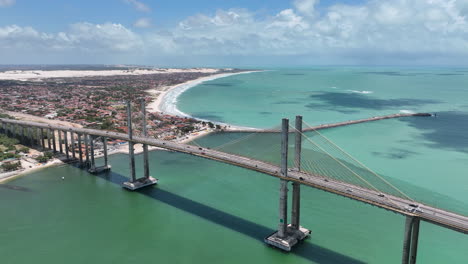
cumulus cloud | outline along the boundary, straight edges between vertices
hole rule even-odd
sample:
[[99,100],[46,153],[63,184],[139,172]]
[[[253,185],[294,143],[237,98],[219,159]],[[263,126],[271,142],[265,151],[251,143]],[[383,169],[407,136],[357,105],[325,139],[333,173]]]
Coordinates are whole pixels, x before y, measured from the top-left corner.
[[5,51],[9,49],[20,50],[47,50],[52,52],[55,50],[81,50],[94,52],[111,51],[126,52],[141,48],[142,44],[140,37],[122,25],[109,23],[103,24],[93,24],[84,22],[71,25],[68,32],[60,32],[55,34],[51,34],[39,32],[31,27],[21,27],[16,25],[0,27],[0,44]]
[[137,20],[133,25],[134,27],[143,28],[148,28],[152,26],[151,19],[149,18],[141,18]]
[[5,7],[14,5],[16,2],[16,0],[0,0],[0,7]]
[[124,0],[124,2],[131,5],[137,10],[143,12],[151,12],[151,8],[147,5],[141,2],[142,1],[134,0]]
[[[133,52],[147,56],[209,56],[218,58],[223,56],[240,57],[256,56],[273,57],[292,56],[303,59],[312,59],[311,63],[315,63],[317,58],[321,58],[321,62],[371,63],[375,61],[411,63],[423,59],[429,61],[434,58],[446,58],[454,62],[468,61],[468,7],[466,0],[389,0],[371,1],[356,5],[335,4],[319,11],[315,8],[318,1],[304,0],[292,1],[291,7],[269,16],[259,16],[256,12],[246,9],[219,10],[213,14],[197,14],[180,21],[175,27],[155,32],[136,33],[122,25],[110,23],[102,24],[79,23],[71,26],[66,32],[54,33],[46,33],[30,27],[8,26],[0,28],[0,45],[3,51],[10,53],[21,48],[39,49],[76,50],[114,54]],[[150,20],[143,18],[134,23],[134,27],[146,27],[150,25]]]
[[319,0],[296,0],[293,2],[295,9],[296,7],[297,11],[306,16],[313,16],[316,14],[315,7],[319,2]]

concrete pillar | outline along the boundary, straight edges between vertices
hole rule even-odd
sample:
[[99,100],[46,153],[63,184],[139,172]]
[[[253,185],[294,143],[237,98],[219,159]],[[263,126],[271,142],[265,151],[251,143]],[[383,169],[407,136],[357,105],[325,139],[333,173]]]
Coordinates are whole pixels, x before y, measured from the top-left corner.
[[[149,178],[149,164],[148,157],[149,155],[148,150],[148,146],[147,144],[143,144],[144,160],[144,176],[145,178]],[[146,112],[145,105],[145,101],[144,97],[141,101],[141,110],[142,118],[143,132],[143,136],[146,137],[148,136],[147,133]]]
[[76,159],[75,142],[75,139],[74,132],[70,132],[71,145],[72,155],[73,159]]
[[104,162],[104,166],[108,167],[108,158],[107,141],[107,137],[102,137],[103,145]]
[[82,136],[81,134],[77,134],[78,142],[79,154],[78,152],[79,156],[79,160],[81,166],[83,163],[83,158],[82,143]]
[[417,217],[415,217],[413,221],[412,234],[411,246],[410,255],[410,264],[415,264],[416,262],[418,246],[419,229],[420,219]]
[[94,136],[92,135],[89,136],[90,140],[89,142],[90,146],[90,154],[91,162],[90,169],[93,170],[96,168],[95,165],[94,148]]
[[19,126],[20,141],[22,145],[26,144],[25,139],[25,127],[23,126]]
[[60,153],[63,153],[63,149],[62,138],[62,131],[60,130],[58,130],[58,135],[59,149]]
[[131,106],[131,104],[130,100],[128,101],[127,102],[127,114],[128,122],[127,120],[128,130],[128,134],[130,141],[128,142],[129,146],[130,167],[131,173],[131,180],[132,182],[136,181],[135,166],[134,148],[134,144],[131,140],[133,139],[132,126]]
[[32,146],[32,139],[31,128],[29,127],[25,127],[26,131],[25,130],[26,138],[26,142],[27,140],[26,144],[30,146]]
[[12,138],[16,138],[17,134],[16,136],[17,125],[13,124],[11,124],[11,130]]
[[[287,234],[287,201],[288,196],[287,193],[288,192],[287,185],[288,181],[281,178],[280,183],[280,194],[279,213],[278,236],[283,239]],[[282,122],[281,160],[281,174],[283,177],[287,177],[287,172],[288,150],[288,141],[289,123],[289,119],[283,119]]]
[[51,133],[52,139],[53,149],[54,153],[57,152],[56,142],[55,131],[55,130],[50,131],[53,133]]
[[64,132],[64,136],[65,152],[67,160],[70,158],[69,155],[69,149],[68,138],[67,131],[62,131]]
[[35,132],[37,141],[37,146],[39,146],[39,148],[42,148],[41,141],[42,143],[41,138],[40,128],[36,128],[36,134]]
[[[293,229],[298,229],[300,225],[300,184],[295,182],[291,185],[293,185],[292,203],[291,220],[291,225]],[[301,158],[302,136],[302,116],[296,116],[295,125],[295,150],[294,165],[297,170],[301,172]]]
[[44,150],[46,149],[45,140],[44,129],[42,128],[40,128],[40,136],[42,148]]
[[85,134],[84,134],[85,150],[86,161],[86,165],[88,168],[90,163],[89,154],[89,135]]
[[52,148],[51,138],[51,134],[50,129],[46,129],[47,141],[47,145],[49,150],[53,149]]
[[413,219],[415,219],[411,216],[406,216],[405,228],[404,235],[403,245],[402,260],[402,264],[408,264],[409,262],[409,257],[411,245],[411,238],[413,223]]

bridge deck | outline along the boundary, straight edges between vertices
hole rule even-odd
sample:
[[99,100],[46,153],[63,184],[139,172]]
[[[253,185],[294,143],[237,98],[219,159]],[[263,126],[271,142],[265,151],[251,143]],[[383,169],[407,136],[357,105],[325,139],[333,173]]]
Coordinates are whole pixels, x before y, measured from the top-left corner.
[[0,119],[0,122],[42,128],[47,128],[64,131],[70,131],[76,133],[107,137],[122,140],[159,147],[165,149],[201,157],[237,166],[256,171],[276,177],[303,184],[322,190],[333,193],[401,214],[406,215],[419,217],[423,220],[463,233],[468,234],[468,217],[429,206],[430,205],[419,204],[420,212],[411,212],[405,209],[410,207],[415,202],[386,194],[382,194],[375,191],[351,184],[335,180],[319,175],[295,171],[289,171],[287,179],[281,175],[279,166],[250,158],[205,148],[144,137],[134,137],[131,141],[126,134],[99,130],[67,127],[50,125],[41,123],[4,119]]

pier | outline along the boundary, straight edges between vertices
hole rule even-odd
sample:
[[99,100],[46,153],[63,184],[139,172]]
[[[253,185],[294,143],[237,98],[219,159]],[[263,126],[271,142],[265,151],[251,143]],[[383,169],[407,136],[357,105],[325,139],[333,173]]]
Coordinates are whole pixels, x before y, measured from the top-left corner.
[[[149,185],[155,184],[157,180],[149,176],[149,170],[145,168],[144,177],[136,179],[133,149],[134,144],[141,144],[196,156],[240,167],[274,177],[279,180],[279,212],[277,221],[278,229],[274,234],[266,234],[265,243],[282,250],[289,251],[302,240],[309,236],[311,232],[308,228],[300,226],[300,191],[301,185],[308,186],[338,195],[396,213],[406,217],[402,251],[402,263],[416,263],[419,234],[419,222],[423,221],[466,234],[468,234],[468,217],[452,212],[376,190],[337,180],[325,174],[310,173],[302,170],[301,159],[301,138],[302,132],[307,131],[302,129],[302,117],[296,117],[296,126],[290,132],[288,119],[282,119],[281,140],[281,164],[277,165],[251,158],[207,148],[156,139],[147,137],[145,133],[141,136],[134,136],[131,132],[131,113],[129,113],[129,134],[91,129],[75,128],[7,119],[0,119],[1,132],[18,138],[24,137],[25,142],[38,142],[42,148],[47,148],[44,143],[45,135],[42,131],[48,130],[59,135],[63,133],[67,142],[67,133],[84,136],[86,142],[88,138],[109,138],[127,141],[129,145],[130,180],[124,183],[123,187],[130,190],[134,190]],[[332,124],[326,127],[333,127],[378,120],[408,116],[418,116],[423,114],[399,114],[395,115]],[[288,138],[290,133],[296,133],[294,157],[294,167],[289,168],[287,163],[288,151]],[[291,183],[292,187],[292,199],[291,222],[288,222],[288,197],[287,193]],[[90,144],[91,167],[94,162],[93,144],[91,139]],[[39,133],[18,134],[17,131],[38,131]],[[145,153],[144,166],[146,167],[149,161]],[[67,153],[69,152],[68,145],[64,145]],[[144,104],[142,113],[144,116]],[[104,159],[107,160],[107,152]]]
[[[340,122],[327,124],[323,124],[303,129],[303,132],[313,131],[318,130],[338,127],[351,125],[356,124],[382,120],[387,119],[391,119],[407,117],[430,117],[433,115],[429,113],[399,113],[397,114],[393,114],[380,116],[376,116],[369,118],[354,120]],[[222,132],[231,133],[253,133],[251,132],[260,133],[281,133],[281,129],[266,129],[244,128],[230,128]]]

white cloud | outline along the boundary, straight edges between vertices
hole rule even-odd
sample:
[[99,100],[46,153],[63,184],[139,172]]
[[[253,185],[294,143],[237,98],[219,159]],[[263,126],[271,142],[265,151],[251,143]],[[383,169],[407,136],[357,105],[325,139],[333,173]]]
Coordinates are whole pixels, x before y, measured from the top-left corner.
[[71,25],[68,32],[60,32],[56,34],[41,33],[31,27],[21,27],[16,25],[0,27],[0,45],[5,51],[9,49],[28,51],[33,50],[47,50],[51,52],[55,50],[80,50],[94,52],[99,52],[103,51],[110,52],[116,51],[121,52],[133,51],[142,47],[142,43],[140,37],[120,24],[114,24],[110,23],[102,24],[93,24],[84,22]]
[[16,0],[0,0],[0,7],[6,7],[14,5],[16,2]]
[[141,2],[142,1],[134,0],[124,0],[124,2],[131,5],[137,10],[143,12],[151,12],[151,8],[147,5]]
[[[202,56],[217,58],[229,56],[234,57],[262,56],[266,57],[283,56],[294,56],[302,58],[321,58],[321,62],[333,61],[333,63],[347,62],[366,63],[377,60],[407,63],[412,63],[420,59],[446,58],[446,61],[461,62],[468,62],[468,18],[466,0],[380,0],[366,2],[360,5],[333,5],[320,12],[315,9],[316,1],[295,1],[291,7],[271,16],[261,17],[251,10],[243,9],[219,10],[212,15],[200,14],[186,18],[174,27],[164,31],[136,33],[122,25],[109,23],[103,24],[77,23],[73,25],[66,32],[54,33],[46,33],[30,27],[8,26],[0,28],[0,52],[12,54],[19,49],[65,50],[107,54],[114,56],[125,54],[143,55],[148,58],[160,56],[175,56],[179,57]],[[134,23],[134,27],[145,27],[151,24],[148,19],[141,19]]]
[[293,3],[298,12],[306,16],[313,16],[316,14],[315,7],[319,2],[321,0],[295,0]]
[[152,26],[151,19],[149,18],[141,18],[137,20],[133,25],[134,27],[143,28],[148,28]]

